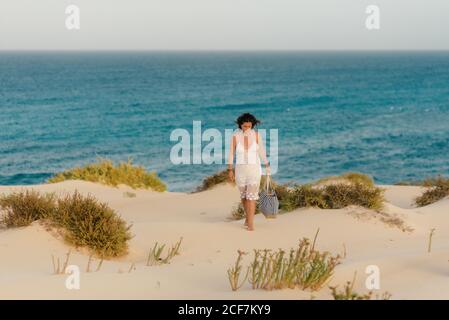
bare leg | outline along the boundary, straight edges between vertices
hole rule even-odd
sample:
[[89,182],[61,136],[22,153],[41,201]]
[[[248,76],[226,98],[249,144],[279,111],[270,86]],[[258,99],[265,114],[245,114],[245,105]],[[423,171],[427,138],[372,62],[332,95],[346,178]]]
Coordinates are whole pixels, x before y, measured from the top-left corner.
[[247,214],[247,202],[246,198],[242,198],[241,200],[245,215],[245,221],[244,226],[247,226],[248,225]]
[[253,231],[254,229],[254,218],[256,206],[256,201],[254,200],[247,200],[247,215],[248,229],[249,231]]

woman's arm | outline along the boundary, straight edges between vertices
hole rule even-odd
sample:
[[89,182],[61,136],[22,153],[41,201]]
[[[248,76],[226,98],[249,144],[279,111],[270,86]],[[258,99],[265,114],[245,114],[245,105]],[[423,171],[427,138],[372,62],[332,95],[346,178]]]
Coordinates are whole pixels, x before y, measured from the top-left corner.
[[267,172],[269,172],[269,162],[266,155],[265,144],[259,132],[257,132],[257,142],[259,147],[258,150],[259,156],[262,161],[265,165],[267,169]]

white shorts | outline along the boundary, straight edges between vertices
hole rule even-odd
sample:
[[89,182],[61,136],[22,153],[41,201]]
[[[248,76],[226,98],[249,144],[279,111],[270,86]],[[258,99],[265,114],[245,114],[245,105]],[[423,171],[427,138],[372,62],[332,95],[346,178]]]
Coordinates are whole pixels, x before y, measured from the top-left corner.
[[241,199],[255,200],[259,200],[259,189],[261,177],[262,172],[260,164],[237,164],[235,168],[235,180],[240,192]]

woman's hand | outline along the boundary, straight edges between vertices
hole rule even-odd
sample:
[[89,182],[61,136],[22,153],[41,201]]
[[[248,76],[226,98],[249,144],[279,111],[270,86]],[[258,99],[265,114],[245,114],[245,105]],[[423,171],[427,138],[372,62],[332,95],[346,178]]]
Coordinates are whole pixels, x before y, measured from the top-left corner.
[[234,172],[232,169],[228,169],[228,178],[230,182],[234,182],[235,181]]
[[269,165],[267,165],[266,168],[266,175],[271,175],[271,170]]

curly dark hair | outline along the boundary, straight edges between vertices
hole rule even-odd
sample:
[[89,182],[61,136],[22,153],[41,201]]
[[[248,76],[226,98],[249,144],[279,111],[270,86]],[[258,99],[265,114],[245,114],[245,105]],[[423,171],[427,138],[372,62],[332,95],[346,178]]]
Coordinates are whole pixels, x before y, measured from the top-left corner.
[[251,122],[252,124],[252,128],[253,128],[259,124],[261,123],[255,116],[249,113],[244,113],[238,117],[236,121],[236,123],[241,130],[241,128],[242,124],[246,122]]

